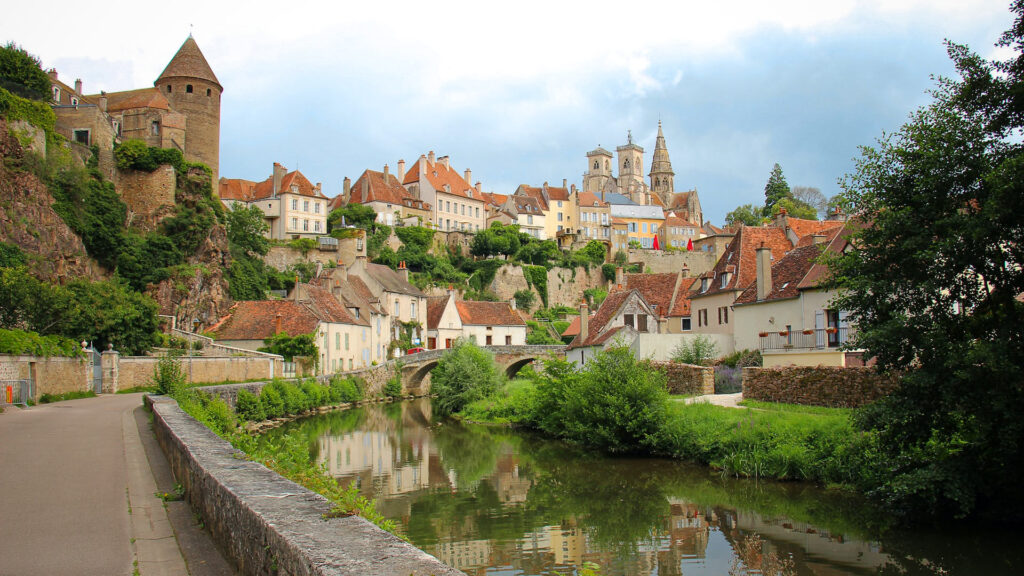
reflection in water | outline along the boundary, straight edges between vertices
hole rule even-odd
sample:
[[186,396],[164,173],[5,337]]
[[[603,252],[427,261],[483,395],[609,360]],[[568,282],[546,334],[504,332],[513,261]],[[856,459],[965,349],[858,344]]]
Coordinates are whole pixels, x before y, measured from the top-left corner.
[[[660,575],[727,574],[740,549],[747,556],[775,555],[793,560],[797,574],[835,575],[850,574],[1016,573],[1022,561],[1015,535],[971,533],[978,545],[966,548],[956,534],[879,535],[885,527],[884,516],[858,499],[796,483],[760,483],[723,478],[708,469],[668,460],[610,458],[526,433],[446,422],[432,425],[429,400],[416,400],[317,416],[268,432],[267,436],[300,435],[308,440],[317,460],[344,484],[355,483],[365,496],[377,499],[380,512],[398,521],[411,542],[443,561],[470,574],[574,574],[585,561],[600,564],[602,575]],[[760,552],[743,545],[752,534],[764,541]]]

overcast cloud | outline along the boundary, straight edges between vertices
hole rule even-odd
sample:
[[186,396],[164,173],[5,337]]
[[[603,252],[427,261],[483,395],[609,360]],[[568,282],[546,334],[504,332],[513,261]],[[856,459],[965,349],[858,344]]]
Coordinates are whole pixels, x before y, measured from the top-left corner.
[[0,27],[0,41],[15,41],[41,58],[45,67],[56,67],[65,81],[83,78],[86,93],[150,86],[191,30],[223,86],[220,175],[258,180],[268,177],[273,161],[300,170],[332,196],[340,192],[342,179],[404,159],[409,163],[430,150],[449,156],[456,169],[470,168],[486,189],[508,194],[520,183],[582,183],[586,152],[599,144],[610,150],[625,142],[627,129],[645,149],[648,169],[659,117],[663,122],[678,189],[698,188],[706,217],[718,224],[737,204],[763,202],[763,188],[773,163],[779,161],[790,184],[816,186],[828,195],[838,192],[837,179],[852,169],[858,148],[899,127],[914,108],[927,103],[932,74],[951,74],[942,39],[965,43],[988,57],[999,34],[1011,24],[1007,0],[724,2],[718,6],[690,7],[687,3],[551,2],[383,2],[379,3],[251,2],[241,5],[181,0],[172,9],[134,2],[108,2],[103,10],[84,10],[79,2],[6,5]]

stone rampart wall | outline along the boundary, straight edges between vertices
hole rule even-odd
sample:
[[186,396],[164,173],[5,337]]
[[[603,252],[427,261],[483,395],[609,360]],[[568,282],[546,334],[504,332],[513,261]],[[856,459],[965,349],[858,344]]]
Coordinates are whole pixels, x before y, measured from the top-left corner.
[[152,229],[162,211],[175,205],[176,171],[171,165],[161,165],[152,173],[135,170],[119,171],[116,181],[116,190],[129,209],[129,225],[136,228],[146,230]]
[[668,252],[652,250],[632,249],[628,252],[629,263],[642,263],[645,273],[649,267],[651,273],[677,273],[685,266],[689,268],[689,276],[696,276],[714,268],[717,260],[716,255],[709,251],[678,251]]
[[651,362],[652,366],[661,371],[666,375],[668,389],[670,394],[699,395],[714,394],[714,369],[709,367],[671,362]]
[[31,382],[31,397],[36,402],[44,394],[60,394],[71,392],[92,390],[91,382],[92,366],[86,357],[77,358],[57,357],[40,357],[21,355],[0,355],[0,380],[27,380]]
[[[234,382],[281,377],[281,372],[275,365],[275,360],[271,358],[251,357],[186,357],[180,357],[179,361],[188,381],[198,383]],[[154,374],[159,358],[153,357],[121,357],[117,367],[118,378],[117,389],[124,389],[147,385]]]
[[745,399],[795,404],[853,408],[873,402],[893,391],[899,383],[895,376],[878,374],[873,368],[814,367],[788,366],[771,368],[743,368],[743,395]]
[[371,574],[400,576],[417,575],[455,576],[463,574],[359,517],[325,518],[332,506],[327,499],[280,476],[257,463],[236,457],[236,451],[225,441],[184,413],[171,398],[146,396],[154,412],[153,428],[177,481],[184,487],[187,500],[203,520],[220,549],[242,574],[337,575]]

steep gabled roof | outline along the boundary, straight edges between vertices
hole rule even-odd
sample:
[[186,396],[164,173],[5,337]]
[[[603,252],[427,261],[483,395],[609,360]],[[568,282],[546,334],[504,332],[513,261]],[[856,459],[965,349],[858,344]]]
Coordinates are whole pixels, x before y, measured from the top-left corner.
[[218,194],[221,200],[231,200],[248,202],[253,200],[255,189],[257,183],[255,182],[243,179],[235,179],[221,178],[219,182],[219,190]]
[[[276,193],[277,197],[285,193],[296,193],[302,196],[318,198],[326,198],[322,194],[318,193],[311,182],[299,171],[296,170],[285,174]],[[273,175],[265,180],[256,184],[254,189],[252,199],[259,200],[274,197],[275,195],[273,188]],[[293,186],[297,186],[297,192],[292,191]]]
[[[839,255],[844,251],[849,243],[849,237],[864,226],[860,220],[849,220],[840,228],[833,231],[830,235],[830,239],[825,250],[829,255]],[[804,278],[800,282],[798,289],[808,289],[815,288],[828,276],[828,268],[825,263],[815,262]]]
[[210,329],[218,340],[263,340],[274,335],[279,317],[282,332],[292,336],[312,333],[320,322],[317,316],[305,306],[292,300],[264,300],[260,301],[239,301],[230,309],[228,314]]
[[313,313],[324,322],[369,326],[369,318],[362,315],[357,318],[350,313],[346,306],[335,297],[329,290],[314,285],[302,284],[300,294],[301,302],[308,306]]
[[[795,298],[799,296],[799,284],[807,274],[824,248],[824,244],[811,245],[795,248],[771,266],[772,282],[772,289],[761,302]],[[757,302],[757,281],[750,284],[736,300],[735,304],[748,304]]]
[[418,200],[402,186],[397,177],[389,173],[386,179],[383,172],[365,170],[362,174],[350,188],[350,203],[363,204],[374,202],[379,202],[396,205],[403,205],[406,199]]
[[467,301],[463,300],[455,302],[458,313],[464,325],[515,326],[525,326],[523,319],[511,306],[508,302]]
[[424,293],[404,279],[398,272],[385,265],[369,263],[365,265],[367,274],[380,284],[385,291],[394,293],[405,294],[417,297],[425,297]]
[[427,301],[427,329],[432,330],[437,329],[438,325],[452,295],[448,294],[449,295],[429,297]]
[[844,222],[834,221],[825,221],[811,220],[787,217],[785,221],[787,225],[791,228],[797,237],[801,239],[809,235],[820,234],[825,234],[837,228],[842,228]]
[[690,292],[697,278],[682,278],[678,290],[675,300],[672,305],[672,309],[668,315],[670,317],[688,317],[691,315],[690,302]]
[[[107,112],[112,113],[130,109],[143,108],[150,108],[164,110],[170,110],[170,103],[160,91],[155,88],[145,88],[120,92],[107,93]],[[88,100],[98,101],[101,95],[89,95]]]
[[642,299],[638,292],[634,290],[621,290],[609,293],[597,311],[588,321],[588,335],[578,334],[570,344],[568,348],[573,348],[598,345],[603,343],[624,326],[607,327],[608,323],[617,316],[619,311],[633,294]]
[[543,211],[543,204],[535,198],[530,196],[518,195],[513,195],[508,198],[510,198],[516,211],[520,214],[542,215]]
[[168,78],[199,78],[214,83],[222,90],[223,89],[191,34],[185,41],[154,83],[157,84]]
[[[753,282],[756,274],[756,249],[762,245],[770,248],[774,263],[780,261],[792,247],[784,231],[777,227],[759,227],[741,226],[712,271],[702,274],[699,278],[709,278],[708,290],[699,293],[700,285],[695,284],[689,298],[697,298],[725,292],[742,291]],[[723,288],[720,278],[727,273],[731,275]]]
[[[480,200],[480,194],[456,171],[444,162],[437,160],[432,164],[422,155],[419,161],[413,164],[406,174],[402,184],[406,185],[419,182],[421,177],[427,180],[436,191],[472,199]],[[420,168],[421,161],[424,167],[422,175]]]
[[666,215],[664,226],[667,227],[671,226],[684,227],[691,227],[697,229],[701,228],[698,224],[681,217],[674,215],[674,213],[669,213],[673,215]]
[[678,273],[660,273],[656,274],[625,274],[626,290],[636,290],[652,308],[658,316],[667,316],[670,312],[671,304],[679,277]]
[[598,196],[591,192],[580,192],[578,198],[579,206],[592,208],[597,207],[608,207],[607,203],[601,200]]

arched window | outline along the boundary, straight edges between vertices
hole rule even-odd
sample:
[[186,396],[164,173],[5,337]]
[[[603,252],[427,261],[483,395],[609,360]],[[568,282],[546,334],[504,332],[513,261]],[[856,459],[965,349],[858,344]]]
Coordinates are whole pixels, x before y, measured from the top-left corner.
[[186,85],[186,93],[193,93],[193,87],[190,83],[189,85]]
[[610,163],[607,159],[605,163],[605,168],[606,170],[610,170]]
[[599,161],[595,160],[593,168],[594,170],[598,170],[599,168]]
[[630,166],[630,163],[628,158],[624,161],[623,168],[624,170],[628,170]]

